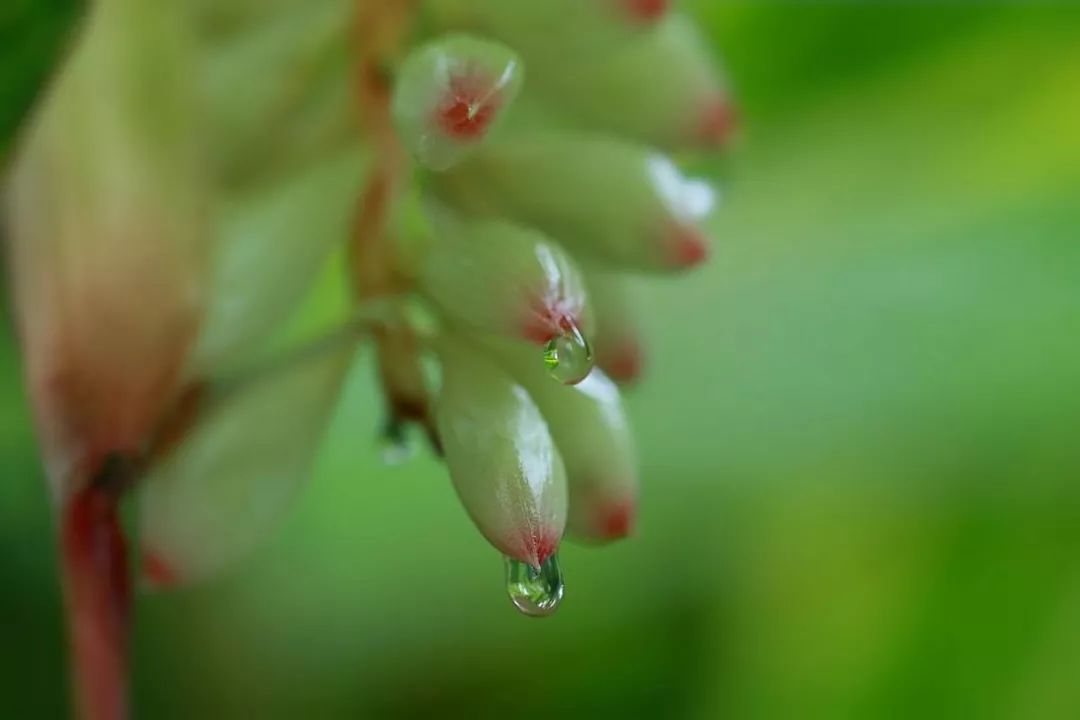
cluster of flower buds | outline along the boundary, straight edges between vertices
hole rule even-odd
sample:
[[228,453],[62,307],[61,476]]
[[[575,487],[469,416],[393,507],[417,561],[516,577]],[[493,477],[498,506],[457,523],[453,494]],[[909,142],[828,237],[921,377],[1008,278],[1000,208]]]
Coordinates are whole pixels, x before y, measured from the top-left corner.
[[[565,533],[587,542],[609,542],[631,533],[637,512],[638,478],[631,438],[617,385],[635,381],[643,369],[642,347],[623,273],[682,271],[705,261],[709,244],[701,227],[716,199],[708,184],[684,177],[667,152],[718,150],[730,136],[734,117],[725,85],[693,23],[662,0],[388,0],[249,3],[98,0],[74,50],[24,136],[10,180],[11,263],[27,372],[49,472],[62,513],[104,486],[139,489],[139,553],[144,582],[163,587],[211,575],[266,536],[286,512],[311,464],[358,344],[373,341],[394,438],[412,421],[420,424],[445,460],[461,502],[485,538],[508,558],[511,596],[526,613],[546,614],[563,592],[555,555]],[[331,336],[270,361],[253,362],[280,339],[280,330],[338,249],[346,248],[355,304],[347,322]]]

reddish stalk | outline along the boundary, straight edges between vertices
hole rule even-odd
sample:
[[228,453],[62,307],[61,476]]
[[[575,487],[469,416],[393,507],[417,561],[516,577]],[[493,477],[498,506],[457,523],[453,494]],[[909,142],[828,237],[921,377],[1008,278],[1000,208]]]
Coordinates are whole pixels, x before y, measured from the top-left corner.
[[61,515],[60,538],[61,570],[68,620],[75,709],[78,717],[84,720],[122,720],[128,716],[128,647],[131,589],[127,565],[126,545],[118,517],[119,497],[130,475],[125,464],[114,459],[109,461],[93,482],[68,499]]

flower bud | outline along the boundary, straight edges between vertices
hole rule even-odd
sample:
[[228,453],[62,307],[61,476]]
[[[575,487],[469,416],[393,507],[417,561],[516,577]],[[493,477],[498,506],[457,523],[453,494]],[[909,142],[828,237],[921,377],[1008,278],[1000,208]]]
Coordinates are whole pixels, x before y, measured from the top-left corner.
[[348,2],[222,2],[218,0],[200,0],[192,10],[207,28],[201,73],[207,96],[207,130],[217,171],[227,186],[248,186],[306,167],[313,158],[323,158],[347,142],[355,142],[355,97],[351,89],[352,66],[348,51],[354,5]]
[[359,147],[354,147],[326,159],[294,177],[234,198],[222,209],[209,286],[207,315],[191,362],[199,375],[208,375],[244,359],[250,348],[279,326],[309,290],[331,254],[348,238],[368,158]]
[[546,0],[542,2],[508,2],[504,0],[428,0],[436,25],[442,29],[473,32],[496,38],[522,52],[530,65],[534,62],[552,64],[597,57],[637,38],[641,30],[661,20],[669,8],[670,0]]
[[595,317],[594,346],[596,364],[610,378],[621,384],[630,384],[640,378],[644,370],[646,349],[643,336],[637,324],[637,313],[633,307],[627,286],[628,280],[620,275],[599,271],[588,272],[587,280],[590,302]]
[[279,368],[272,368],[206,400],[180,442],[156,459],[141,485],[139,515],[141,564],[144,580],[152,586],[169,586],[201,580],[243,556],[278,527],[311,469],[325,429],[335,407],[343,379],[350,366],[354,345],[345,338],[339,343]]
[[481,143],[516,97],[522,83],[523,66],[516,54],[503,45],[462,35],[454,35],[418,48],[406,59],[397,78],[392,105],[393,117],[401,139],[422,165],[434,170],[445,170],[458,162]]
[[582,62],[570,71],[564,63],[532,66],[529,94],[535,93],[584,128],[605,133],[615,134],[665,149],[712,148],[724,145],[734,130],[735,114],[727,89],[715,68],[707,46],[690,19],[674,14],[659,24],[656,29],[597,62]]
[[568,386],[555,383],[532,362],[526,347],[503,341],[489,341],[489,346],[500,362],[527,391],[542,413],[565,465],[569,492],[568,531],[575,538],[598,542],[620,539],[631,532],[635,521],[638,495],[638,476],[631,432],[623,410],[618,389],[601,371],[595,370],[578,385]]
[[420,274],[420,286],[455,323],[467,328],[526,340],[543,346],[572,328],[582,329],[586,302],[584,284],[574,263],[562,250],[538,232],[499,221],[441,223],[441,236],[426,258]]
[[565,468],[544,420],[528,393],[484,356],[484,349],[462,337],[445,337],[440,340],[439,353],[443,366],[443,385],[435,413],[452,481],[469,515],[488,541],[508,557],[539,567],[558,547],[566,523],[567,495]]
[[190,71],[190,39],[184,13],[179,4],[117,0],[94,4],[75,49],[31,125],[16,159],[9,187],[10,264],[25,366],[50,479],[60,499],[83,486],[111,455],[138,456],[177,393],[185,361],[198,324],[207,239],[205,181],[196,132],[197,107]]
[[707,238],[698,226],[711,211],[716,197],[708,184],[685,179],[669,159],[640,147],[605,138],[553,135],[533,135],[493,143],[468,161],[433,180],[433,189],[451,204],[478,216],[503,216],[541,230],[573,252],[619,268],[658,271],[686,268],[701,263],[708,254]]

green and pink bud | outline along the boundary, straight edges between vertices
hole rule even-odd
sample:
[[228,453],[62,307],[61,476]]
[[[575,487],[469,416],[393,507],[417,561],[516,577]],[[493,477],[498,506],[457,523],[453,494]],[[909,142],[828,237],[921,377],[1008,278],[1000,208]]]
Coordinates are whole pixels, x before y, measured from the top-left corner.
[[454,488],[473,521],[487,540],[506,556],[538,568],[557,550],[566,524],[567,485],[565,468],[545,421],[529,394],[500,368],[485,357],[483,346],[463,336],[440,338],[439,355],[443,369],[443,384],[435,414]]
[[354,341],[346,334],[341,341],[318,353],[296,359],[293,364],[227,385],[210,388],[178,442],[161,450],[140,485],[139,512],[140,567],[144,584],[160,588],[195,582],[208,577],[248,554],[279,527],[311,472],[323,434],[337,403],[341,386],[354,354]]
[[453,35],[420,47],[408,56],[398,73],[392,104],[393,118],[401,140],[422,166],[438,171],[451,167],[477,148],[493,130],[517,95],[523,80],[523,64],[514,52],[500,44],[463,35]]
[[607,138],[550,134],[524,136],[492,143],[465,162],[432,180],[434,191],[461,211],[482,217],[506,217],[541,230],[572,252],[612,268],[660,272],[690,268],[707,259],[709,242],[701,226],[715,206],[715,194],[706,183],[685,178],[667,157],[639,146]]

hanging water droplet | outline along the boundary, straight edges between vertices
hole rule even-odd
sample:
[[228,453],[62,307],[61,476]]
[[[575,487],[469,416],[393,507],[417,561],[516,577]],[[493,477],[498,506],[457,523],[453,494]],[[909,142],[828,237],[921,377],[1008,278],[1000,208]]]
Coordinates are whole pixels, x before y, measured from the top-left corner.
[[563,384],[576,385],[586,378],[593,368],[593,355],[591,347],[578,328],[571,324],[566,332],[553,338],[546,346],[544,352],[544,362],[551,376]]
[[379,441],[379,447],[381,459],[384,465],[393,467],[402,465],[411,459],[415,453],[415,446],[408,434],[406,425],[403,421],[392,419],[387,422]]
[[552,554],[539,568],[510,558],[505,558],[506,568],[507,591],[512,602],[521,613],[535,617],[543,617],[551,615],[559,608],[564,592],[563,578],[556,554]]

